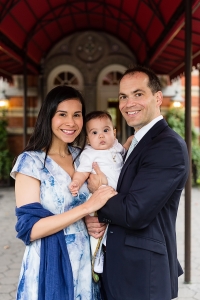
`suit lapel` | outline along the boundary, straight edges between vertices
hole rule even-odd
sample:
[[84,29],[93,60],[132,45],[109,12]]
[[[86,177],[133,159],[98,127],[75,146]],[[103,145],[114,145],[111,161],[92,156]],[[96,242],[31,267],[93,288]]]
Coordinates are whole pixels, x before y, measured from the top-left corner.
[[133,160],[134,159],[135,159],[138,154],[139,153],[152,142],[152,140],[162,132],[166,126],[168,126],[167,122],[163,119],[159,121],[143,136],[143,137],[138,143],[129,156],[124,165],[121,171],[118,182],[117,189],[117,190],[120,188],[122,181],[123,178],[127,168]]

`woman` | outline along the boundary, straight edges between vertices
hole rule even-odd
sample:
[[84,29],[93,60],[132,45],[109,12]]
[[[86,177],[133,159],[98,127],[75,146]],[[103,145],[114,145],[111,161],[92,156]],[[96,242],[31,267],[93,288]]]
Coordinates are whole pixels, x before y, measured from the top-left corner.
[[[11,172],[11,176],[16,179],[15,185],[16,203],[16,213],[18,220],[16,227],[19,236],[27,245],[23,259],[17,294],[17,300],[63,299],[78,299],[91,300],[95,299],[92,283],[90,250],[88,234],[82,218],[102,207],[116,192],[110,187],[101,188],[86,202],[89,193],[86,184],[82,186],[77,197],[73,197],[67,188],[78,165],[78,157],[85,144],[85,109],[83,99],[80,93],[71,87],[65,86],[58,86],[49,92],[40,110],[34,131],[27,146],[19,156]],[[82,145],[81,150],[73,145]],[[98,231],[104,230],[103,226]]]

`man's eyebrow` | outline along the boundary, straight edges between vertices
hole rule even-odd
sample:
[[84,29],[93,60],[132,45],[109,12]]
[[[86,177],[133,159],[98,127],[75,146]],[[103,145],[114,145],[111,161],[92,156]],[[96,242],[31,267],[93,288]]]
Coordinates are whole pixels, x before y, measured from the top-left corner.
[[138,89],[130,93],[135,93],[133,94],[140,92],[144,92],[144,90],[142,89]]
[[[140,92],[144,92],[144,90],[142,89],[138,89],[131,91],[131,94],[134,94]],[[128,95],[125,93],[121,92],[120,91],[119,96],[122,95]]]

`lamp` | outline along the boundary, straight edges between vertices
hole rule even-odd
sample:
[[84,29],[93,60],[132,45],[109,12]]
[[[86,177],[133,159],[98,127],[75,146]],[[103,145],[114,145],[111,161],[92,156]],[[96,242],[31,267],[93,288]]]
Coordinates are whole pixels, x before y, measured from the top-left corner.
[[8,98],[6,94],[5,95],[5,90],[1,90],[3,91],[0,91],[0,108],[7,108],[8,106]]
[[172,98],[171,96],[171,101],[173,101],[173,106],[178,108],[179,107],[183,106],[182,105],[182,103],[184,100],[179,91],[177,90],[175,90],[175,94]]

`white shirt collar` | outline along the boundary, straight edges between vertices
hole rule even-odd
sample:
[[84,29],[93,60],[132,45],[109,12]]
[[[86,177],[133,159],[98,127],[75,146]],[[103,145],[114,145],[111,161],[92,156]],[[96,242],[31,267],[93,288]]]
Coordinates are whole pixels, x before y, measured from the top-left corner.
[[139,130],[134,134],[136,135],[134,135],[138,142],[143,138],[143,137],[155,124],[162,119],[163,119],[163,116],[161,115],[157,117],[151,121],[151,122],[144,126]]

